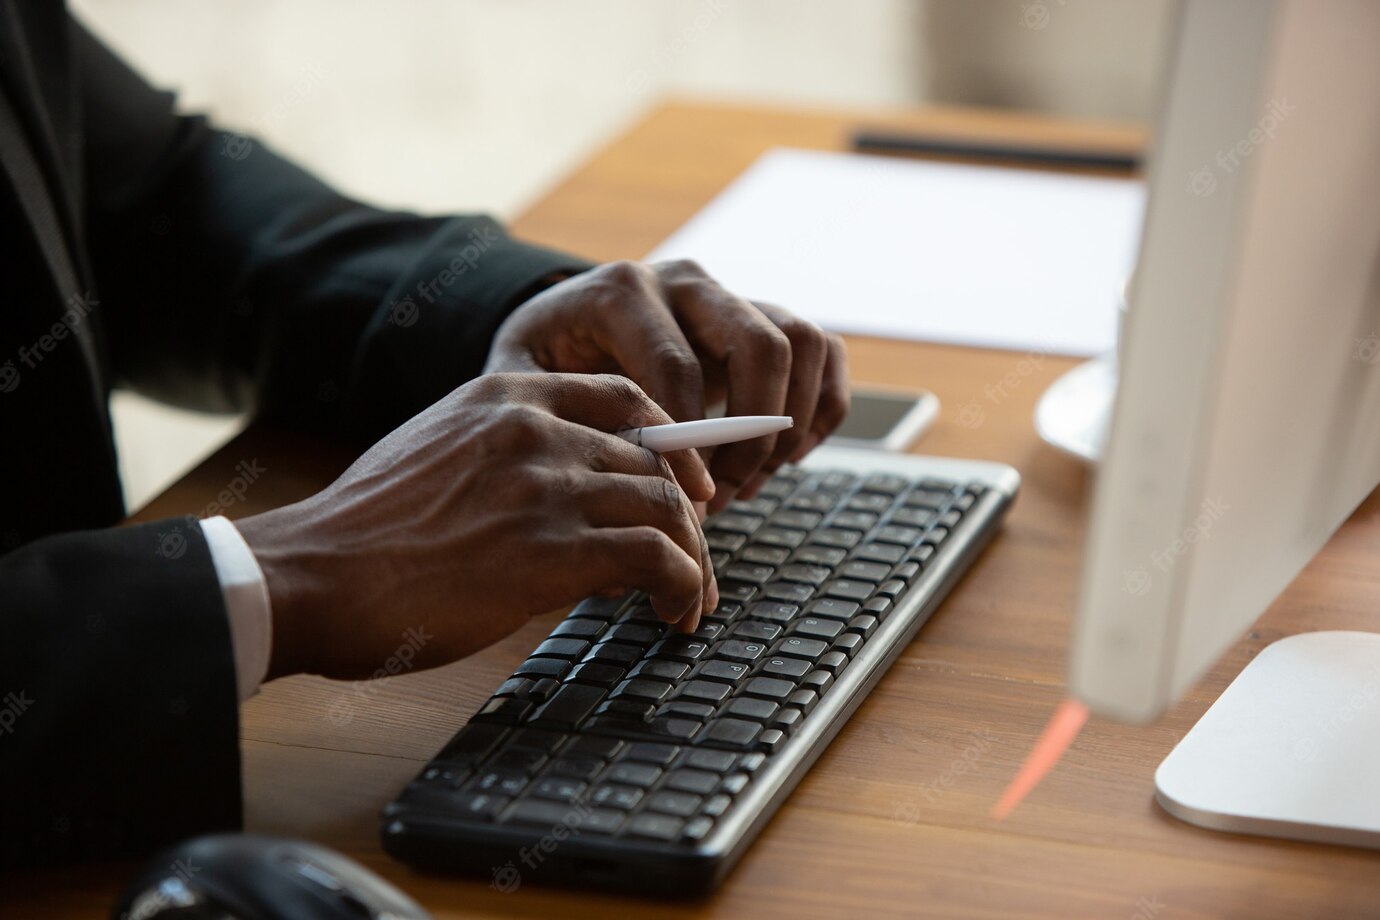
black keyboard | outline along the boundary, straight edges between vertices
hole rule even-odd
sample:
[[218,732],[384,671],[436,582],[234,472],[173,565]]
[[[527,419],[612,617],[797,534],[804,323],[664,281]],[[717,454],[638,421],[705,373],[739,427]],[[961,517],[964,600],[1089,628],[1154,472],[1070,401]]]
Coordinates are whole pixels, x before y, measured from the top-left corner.
[[382,842],[391,855],[420,867],[484,875],[501,891],[526,883],[562,883],[665,896],[697,896],[713,889],[993,533],[1015,493],[1018,478],[1009,468],[973,463],[986,476],[965,479],[793,468],[780,470],[753,500],[736,502],[704,524],[722,600],[691,635],[660,622],[640,592],[616,599],[590,598],[576,607],[385,811]]

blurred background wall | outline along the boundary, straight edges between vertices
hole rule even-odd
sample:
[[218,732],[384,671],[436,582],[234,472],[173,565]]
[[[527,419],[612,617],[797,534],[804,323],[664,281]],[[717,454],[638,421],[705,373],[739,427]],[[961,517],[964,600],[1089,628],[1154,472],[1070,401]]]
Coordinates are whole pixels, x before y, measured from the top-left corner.
[[[353,195],[384,205],[431,212],[484,211],[510,218],[664,96],[806,106],[902,106],[937,103],[1011,107],[1082,117],[1142,120],[1152,113],[1168,0],[524,0],[408,0],[390,3],[316,0],[75,0],[71,4],[88,25],[155,83],[178,91],[183,108],[207,112],[223,125],[258,136]],[[113,404],[128,503],[135,509],[234,433],[244,420],[170,410],[122,392]]]

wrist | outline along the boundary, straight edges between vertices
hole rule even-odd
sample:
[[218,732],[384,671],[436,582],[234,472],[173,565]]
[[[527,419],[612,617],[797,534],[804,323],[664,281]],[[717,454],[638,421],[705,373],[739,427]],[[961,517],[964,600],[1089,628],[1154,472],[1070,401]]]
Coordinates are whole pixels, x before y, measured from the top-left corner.
[[263,573],[273,614],[272,640],[266,681],[295,673],[320,673],[322,663],[320,659],[322,611],[326,609],[325,579],[321,575],[321,566],[313,561],[322,555],[313,551],[309,535],[303,526],[299,506],[290,506],[236,521],[236,526],[253,553]]

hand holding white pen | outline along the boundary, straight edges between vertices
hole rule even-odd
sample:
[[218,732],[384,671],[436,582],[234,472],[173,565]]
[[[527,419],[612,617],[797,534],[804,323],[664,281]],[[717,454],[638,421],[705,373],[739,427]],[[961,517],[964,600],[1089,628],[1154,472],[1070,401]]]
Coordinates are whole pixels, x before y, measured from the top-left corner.
[[734,416],[628,429],[617,432],[618,436],[634,444],[658,453],[707,447],[745,440],[770,434],[793,427],[791,416]]

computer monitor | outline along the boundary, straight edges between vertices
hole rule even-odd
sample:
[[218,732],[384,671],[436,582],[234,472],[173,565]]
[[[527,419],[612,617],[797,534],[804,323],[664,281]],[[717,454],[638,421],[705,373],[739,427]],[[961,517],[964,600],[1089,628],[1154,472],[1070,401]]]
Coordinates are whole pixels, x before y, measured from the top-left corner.
[[1380,19],[1380,4],[1359,0],[1186,0],[1179,7],[1160,121],[1152,150],[1147,214],[1130,301],[1114,416],[1096,482],[1071,664],[1071,690],[1095,712],[1138,723],[1155,719],[1263,612],[1380,480]]

